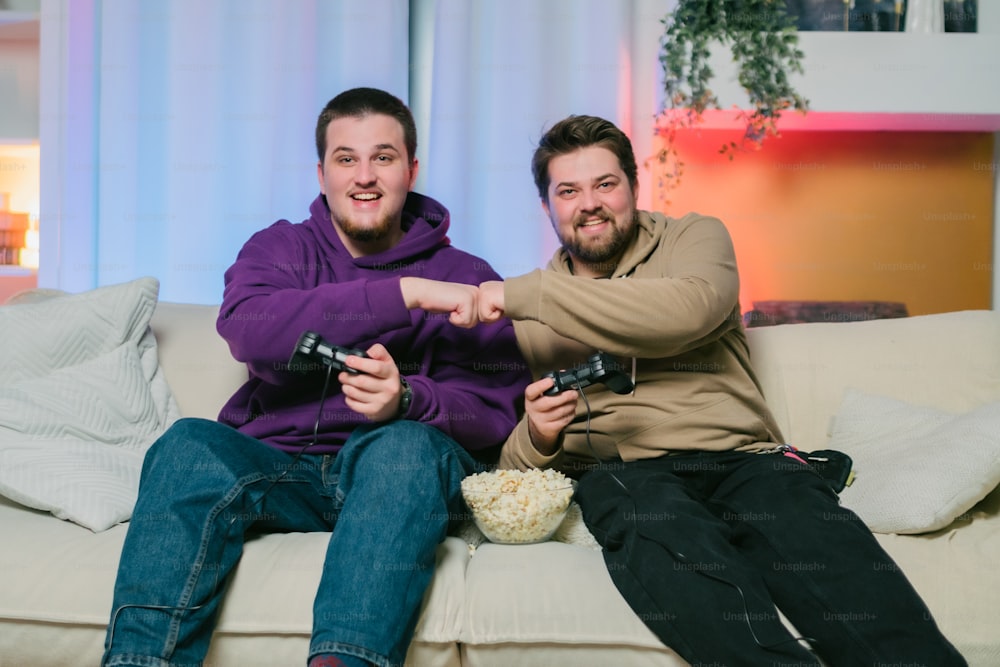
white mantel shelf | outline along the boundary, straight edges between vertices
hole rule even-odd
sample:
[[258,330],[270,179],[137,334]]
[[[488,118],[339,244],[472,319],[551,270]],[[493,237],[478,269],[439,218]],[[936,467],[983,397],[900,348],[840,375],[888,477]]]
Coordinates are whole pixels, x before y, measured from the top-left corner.
[[[962,131],[1000,131],[1000,19],[1000,0],[979,2],[978,33],[799,32],[799,46],[804,54],[804,74],[791,77],[799,93],[809,100],[810,113],[803,117],[793,112],[782,116],[779,130],[818,129]],[[713,50],[711,65],[715,73],[713,88],[723,109],[747,105],[746,94],[739,85],[729,49],[721,46]],[[731,111],[712,113],[706,120],[705,129],[737,127]]]

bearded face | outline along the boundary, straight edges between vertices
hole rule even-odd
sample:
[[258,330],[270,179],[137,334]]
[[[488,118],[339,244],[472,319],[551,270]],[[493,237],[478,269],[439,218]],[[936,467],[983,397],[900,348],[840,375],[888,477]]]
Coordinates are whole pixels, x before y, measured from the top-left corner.
[[335,118],[327,126],[327,149],[323,162],[318,165],[318,175],[321,191],[325,195],[333,223],[344,245],[355,256],[376,252],[394,246],[402,236],[402,211],[408,194],[418,173],[416,160],[411,161],[406,149],[402,125],[395,119],[382,113],[363,116]]
[[547,198],[543,206],[563,247],[571,257],[575,274],[601,278],[612,273],[634,233],[636,214],[635,192],[620,166],[617,157],[608,149],[597,146],[590,146],[553,158],[549,164],[550,185]]

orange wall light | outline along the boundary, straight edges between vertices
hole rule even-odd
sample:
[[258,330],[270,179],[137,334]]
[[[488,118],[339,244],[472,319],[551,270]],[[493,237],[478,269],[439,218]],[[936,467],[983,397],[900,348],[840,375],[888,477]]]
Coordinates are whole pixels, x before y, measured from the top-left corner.
[[676,144],[686,167],[679,187],[654,197],[656,205],[675,217],[691,210],[721,218],[732,233],[741,273],[741,305],[746,312],[755,300],[886,301],[905,303],[911,315],[991,307],[994,174],[992,133],[849,131],[791,131],[767,140],[761,149],[737,153],[732,161],[717,151],[727,140],[740,138],[737,130],[692,130],[683,131]]

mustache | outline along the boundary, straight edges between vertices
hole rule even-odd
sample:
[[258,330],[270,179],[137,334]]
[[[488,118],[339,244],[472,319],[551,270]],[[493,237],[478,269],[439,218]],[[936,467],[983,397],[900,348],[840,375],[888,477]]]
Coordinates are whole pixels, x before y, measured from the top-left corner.
[[596,217],[597,218],[604,222],[613,223],[614,221],[614,216],[608,211],[603,208],[597,211],[577,214],[574,219],[574,226],[579,226],[591,220]]

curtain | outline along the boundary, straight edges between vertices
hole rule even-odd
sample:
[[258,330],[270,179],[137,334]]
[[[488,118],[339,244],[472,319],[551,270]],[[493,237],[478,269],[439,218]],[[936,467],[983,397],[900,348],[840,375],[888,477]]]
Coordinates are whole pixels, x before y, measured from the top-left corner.
[[279,219],[302,221],[317,190],[314,132],[316,116],[329,98],[357,84],[384,88],[410,103],[418,123],[419,191],[439,199],[452,211],[451,237],[456,246],[487,259],[505,277],[543,266],[557,244],[541,208],[528,167],[534,145],[547,127],[570,113],[601,115],[616,123],[632,137],[640,167],[640,204],[648,207],[652,193],[642,162],[651,154],[653,120],[659,104],[658,39],[674,0],[314,0],[171,0],[165,3],[125,0],[43,0],[41,47],[41,253],[38,285],[76,291],[152,274],[161,280],[161,300],[216,304],[221,298],[223,274],[249,235]]
[[546,264],[558,242],[544,213],[529,169],[534,146],[547,128],[569,114],[597,115],[612,121],[631,137],[640,167],[640,205],[648,208],[654,199],[649,176],[641,164],[652,154],[653,120],[661,102],[658,52],[663,19],[673,8],[677,0],[504,0],[432,0],[414,3],[412,105],[417,113],[425,149],[418,188],[446,203],[452,214],[451,238],[457,246],[486,258],[502,276],[518,275]]
[[161,300],[216,304],[221,298],[223,274],[249,235],[283,217],[297,223],[308,215],[308,205],[318,193],[314,131],[318,112],[336,93],[359,84],[380,87],[406,99],[408,93],[409,15],[408,0],[236,0],[145,2],[130,0],[43,0],[41,61],[42,77],[40,139],[42,153],[39,285],[77,291],[151,274],[161,280]]

